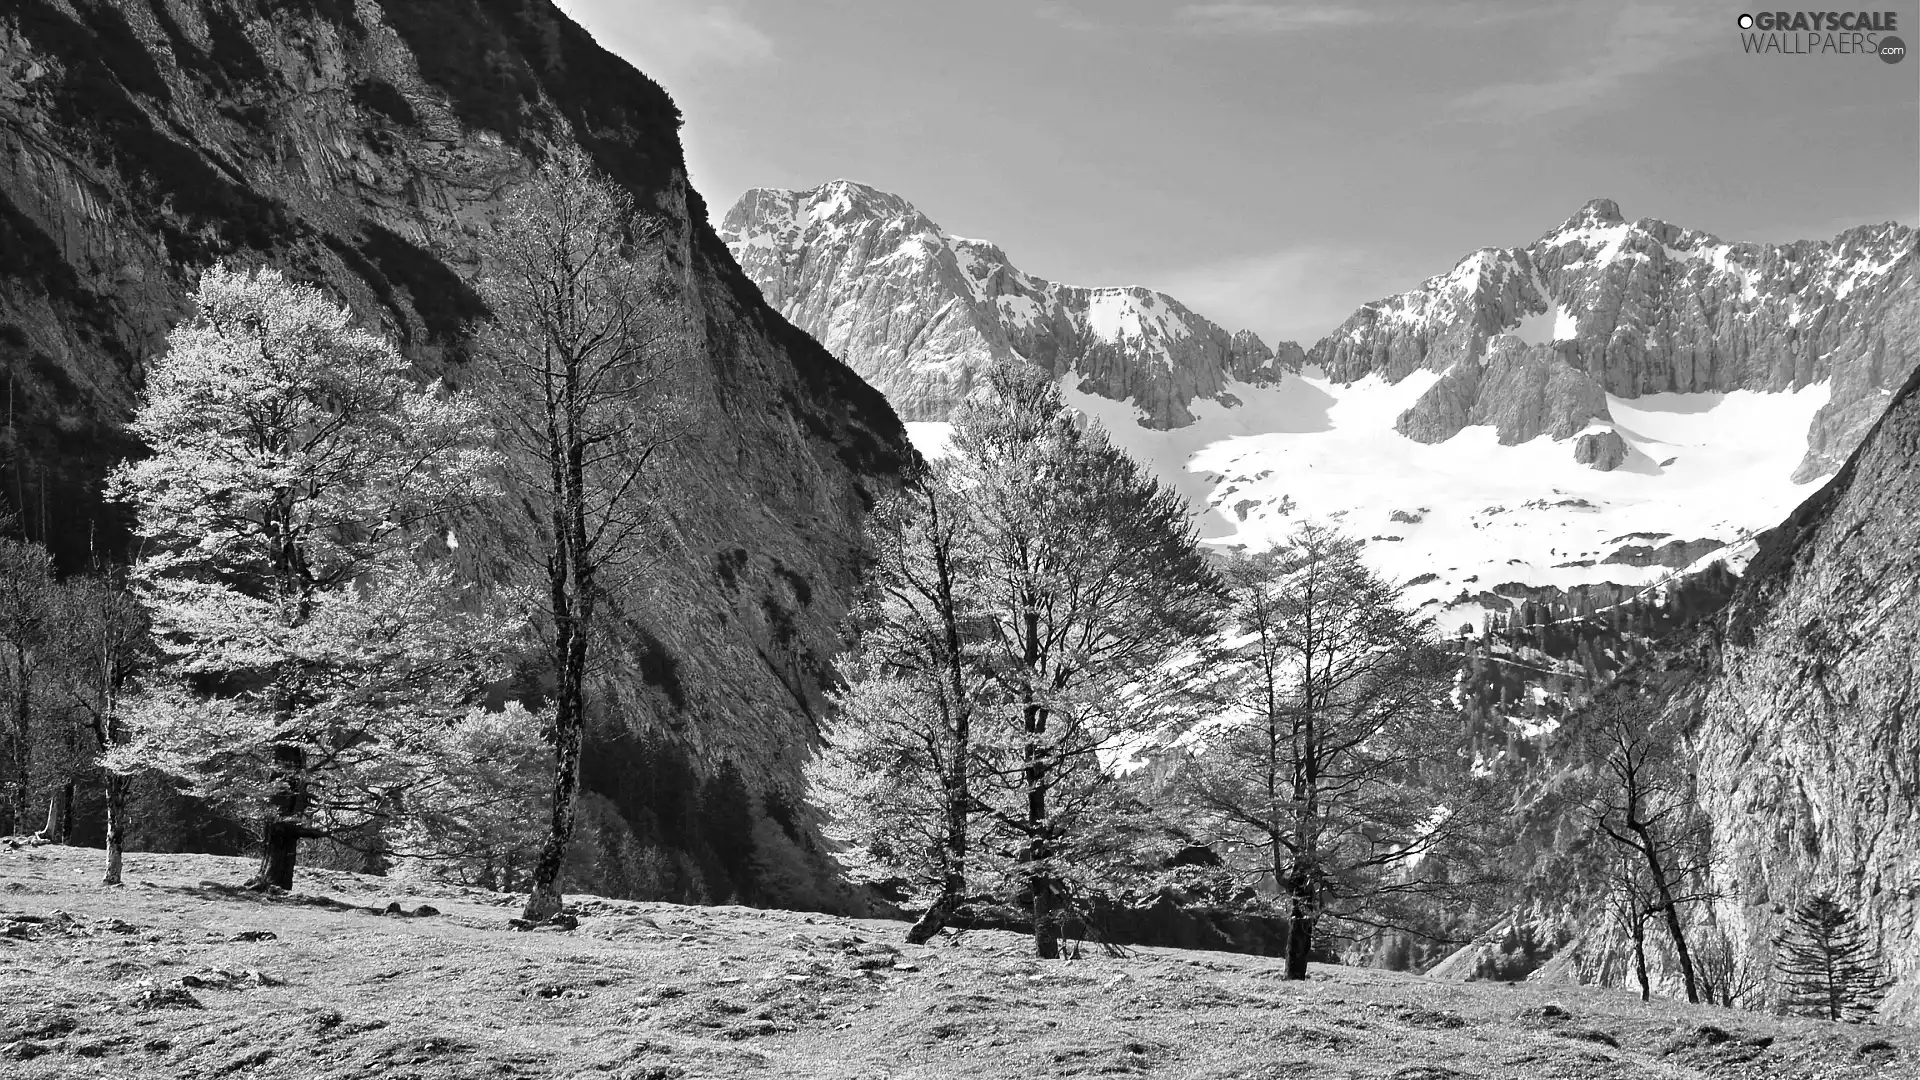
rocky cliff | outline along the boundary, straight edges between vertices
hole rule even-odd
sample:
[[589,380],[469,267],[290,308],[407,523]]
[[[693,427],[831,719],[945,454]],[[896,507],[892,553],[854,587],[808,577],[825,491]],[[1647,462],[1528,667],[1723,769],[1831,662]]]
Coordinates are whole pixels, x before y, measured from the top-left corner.
[[1735,243],[1650,218],[1627,222],[1614,202],[1594,199],[1560,226],[1526,247],[1481,249],[1417,289],[1366,305],[1309,351],[1309,359],[1343,382],[1375,373],[1394,383],[1421,369],[1448,374],[1399,420],[1400,433],[1423,442],[1444,442],[1469,424],[1498,424],[1502,442],[1522,441],[1543,430],[1563,439],[1591,419],[1608,419],[1603,393],[1625,398],[1668,392],[1784,391],[1826,381],[1832,393],[1809,426],[1807,452],[1794,479],[1808,480],[1835,469],[1886,405],[1888,396],[1920,362],[1920,289],[1915,286],[1915,230],[1891,224],[1850,229],[1831,240],[1776,245]]
[[1888,1010],[1903,1017],[1920,1013],[1920,723],[1920,447],[1920,374],[1914,375],[1833,480],[1766,537],[1727,610],[1702,642],[1703,672],[1672,704],[1691,724],[1701,802],[1715,823],[1727,896],[1721,912],[1750,954],[1766,961],[1784,915],[1809,895],[1826,892],[1861,914],[1902,982]]
[[[1773,944],[1791,911],[1811,896],[1827,894],[1859,915],[1897,982],[1882,1014],[1910,1023],[1920,1009],[1920,739],[1913,723],[1920,700],[1920,556],[1920,372],[1915,372],[1837,475],[1775,528],[1763,534],[1745,571],[1713,611],[1669,632],[1598,690],[1601,698],[1623,700],[1668,720],[1711,837],[1710,903],[1689,907],[1688,942],[1718,983],[1746,988],[1741,1004],[1760,1009],[1778,1001]],[[1490,932],[1431,972],[1449,978],[1498,977],[1631,985],[1630,943],[1606,906],[1604,869],[1611,852],[1577,807],[1604,774],[1582,758],[1583,711],[1531,761],[1508,758],[1520,827],[1509,854],[1520,887]],[[1679,993],[1676,959],[1656,933],[1652,958],[1656,988]]]
[[[668,731],[709,765],[729,759],[763,792],[790,786],[813,729],[839,616],[854,579],[864,507],[910,454],[892,408],[843,364],[767,306],[708,226],[705,205],[686,183],[675,107],[663,89],[601,48],[546,0],[301,0],[26,0],[0,9],[0,364],[5,364],[9,413],[0,459],[10,503],[69,566],[124,545],[125,525],[98,501],[98,478],[111,461],[136,450],[117,429],[200,267],[218,259],[273,264],[321,285],[396,336],[424,369],[458,369],[467,333],[486,313],[467,281],[477,269],[475,243],[499,199],[550,148],[577,143],[669,225],[666,241],[699,339],[698,380],[707,413],[676,463],[676,521],[683,544],[648,593],[618,598],[625,621],[618,706],[602,719],[615,742],[629,726]],[[508,535],[506,520],[481,518],[460,534],[468,552]]]
[[1016,269],[1002,250],[989,242],[951,236],[901,197],[842,179],[807,191],[749,190],[727,214],[720,234],[771,305],[808,331],[882,391],[908,421],[942,421],[986,365],[1016,356],[1074,376],[1083,391],[1138,406],[1141,424],[1158,429],[1191,424],[1194,399],[1220,399],[1229,380],[1264,382],[1299,366],[1302,350],[1288,341],[1271,350],[1249,331],[1231,334],[1164,294],[1141,288],[1082,288],[1049,282]]

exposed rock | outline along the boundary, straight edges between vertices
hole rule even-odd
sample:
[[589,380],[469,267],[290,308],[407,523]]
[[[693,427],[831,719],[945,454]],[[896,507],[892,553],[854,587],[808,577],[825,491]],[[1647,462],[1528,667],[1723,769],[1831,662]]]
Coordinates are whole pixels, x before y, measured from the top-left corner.
[[1811,423],[1808,453],[1795,478],[1803,481],[1837,467],[1884,406],[1889,391],[1920,363],[1920,291],[1914,281],[1915,230],[1892,223],[1850,229],[1831,240],[1775,245],[1732,243],[1651,218],[1628,223],[1609,200],[1595,200],[1526,248],[1482,249],[1414,290],[1367,304],[1309,350],[1306,358],[1343,382],[1374,374],[1395,382],[1420,369],[1448,373],[1401,423],[1402,432],[1421,441],[1439,441],[1501,408],[1477,402],[1482,386],[1474,366],[1507,339],[1528,346],[1548,365],[1584,373],[1607,393],[1629,398],[1663,392],[1785,391],[1828,379],[1833,394]]
[[1657,548],[1647,545],[1624,545],[1600,561],[1606,564],[1641,566],[1658,565],[1676,569],[1687,567],[1702,557],[1727,545],[1711,537],[1690,541],[1673,540]]
[[[909,450],[893,409],[835,358],[769,308],[709,227],[706,205],[687,185],[675,106],[661,88],[598,45],[547,0],[409,0],[405,3],[268,4],[261,0],[158,4],[21,0],[0,17],[0,360],[13,386],[14,424],[0,453],[25,486],[26,529],[70,567],[125,548],[126,520],[98,498],[104,469],[136,448],[121,433],[146,365],[180,315],[200,267],[218,258],[277,265],[336,294],[362,318],[392,332],[421,369],[459,373],[465,334],[485,312],[468,281],[478,270],[476,244],[507,191],[550,149],[578,142],[644,207],[665,217],[664,243],[698,342],[697,394],[705,413],[675,454],[677,543],[647,590],[612,597],[611,695],[593,737],[619,732],[626,717],[697,744],[702,762],[733,761],[754,790],[794,790],[824,697],[838,624],[854,581],[866,504],[892,482]],[[459,524],[462,557],[496,551],[525,527],[506,498]]]
[[1587,465],[1599,471],[1611,471],[1624,463],[1628,455],[1628,446],[1616,430],[1609,430],[1581,435],[1575,440],[1574,457],[1575,463]]
[[1077,377],[1079,389],[1140,407],[1145,425],[1164,429],[1192,423],[1192,401],[1220,397],[1229,379],[1259,383],[1299,369],[1305,352],[1291,341],[1270,349],[1249,331],[1231,334],[1165,295],[1143,288],[1083,288],[1058,284],[1021,272],[994,244],[949,235],[903,198],[842,179],[805,191],[758,189],[747,192],[727,214],[720,235],[772,305],[819,339],[886,395],[907,420],[943,420],[992,362],[1019,357]]
[[231,990],[277,986],[283,982],[254,969],[240,969],[202,968],[179,977],[177,985],[186,989],[200,989]]
[[155,979],[148,979],[140,982],[126,1000],[127,1007],[139,1010],[149,1010],[167,1008],[204,1008],[203,1004],[179,983],[163,983]]
[[1698,642],[1705,663],[1675,702],[1692,727],[1700,800],[1714,823],[1727,897],[1719,912],[1753,959],[1764,963],[1785,916],[1803,898],[1822,891],[1855,911],[1886,952],[1899,986],[1883,1008],[1891,1016],[1912,1016],[1920,1005],[1920,891],[1920,725],[1914,724],[1916,656],[1920,654],[1920,463],[1920,373],[1914,376],[1838,474],[1765,537],[1718,625]]
[[1502,445],[1516,445],[1546,433],[1556,440],[1566,439],[1596,419],[1608,419],[1605,391],[1589,377],[1559,361],[1551,350],[1528,346],[1509,336],[1496,338],[1484,359],[1467,358],[1454,366],[1396,421],[1396,429],[1419,442],[1444,442],[1468,425],[1494,425]]

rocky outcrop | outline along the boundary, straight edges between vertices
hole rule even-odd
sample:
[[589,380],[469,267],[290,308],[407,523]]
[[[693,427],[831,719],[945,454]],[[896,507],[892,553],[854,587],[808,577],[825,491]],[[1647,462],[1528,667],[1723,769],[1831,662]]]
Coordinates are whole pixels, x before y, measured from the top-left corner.
[[1657,565],[1675,569],[1687,568],[1703,557],[1726,546],[1724,542],[1709,537],[1691,541],[1673,540],[1657,548],[1644,544],[1629,544],[1616,549],[1600,561],[1605,564],[1639,566]]
[[1714,633],[1703,640],[1705,672],[1674,704],[1692,724],[1701,802],[1715,823],[1727,896],[1720,916],[1735,928],[1750,955],[1765,963],[1784,915],[1800,900],[1823,891],[1859,913],[1902,983],[1888,1007],[1896,1016],[1920,1013],[1920,722],[1920,544],[1920,375],[1915,375],[1833,480],[1761,541],[1760,549]]
[[1497,337],[1484,357],[1467,358],[1451,367],[1415,405],[1400,416],[1395,427],[1400,433],[1425,444],[1446,441],[1468,425],[1495,426],[1501,445],[1516,445],[1545,434],[1562,441],[1586,427],[1591,420],[1608,418],[1605,391],[1587,375],[1557,362],[1548,350],[1529,347],[1511,337]]
[[[1715,615],[1666,639],[1598,691],[1598,695],[1665,712],[1675,725],[1696,801],[1711,827],[1714,902],[1689,914],[1691,944],[1750,972],[1770,972],[1785,917],[1804,899],[1824,893],[1858,914],[1898,982],[1882,1013],[1904,1021],[1920,1015],[1920,738],[1914,719],[1920,704],[1920,551],[1913,543],[1920,521],[1920,375],[1914,374],[1842,469],[1780,526],[1762,535],[1752,560]],[[1564,759],[1519,784],[1522,827],[1515,845],[1516,877],[1528,882],[1514,917],[1528,940],[1573,943],[1552,965],[1574,981],[1627,985],[1626,939],[1606,909],[1605,844],[1596,841],[1580,807],[1582,785],[1599,773],[1580,757],[1583,714],[1574,714],[1549,750]],[[1663,944],[1653,956],[1655,987],[1677,993],[1677,963]],[[1642,544],[1621,549],[1636,560],[1674,553],[1669,565],[1691,554],[1679,540],[1657,550]],[[1479,960],[1467,954],[1449,969],[1470,977]],[[1525,969],[1546,957],[1529,951]]]
[[901,197],[841,179],[807,191],[757,189],[747,192],[726,215],[720,234],[772,306],[807,330],[881,390],[907,420],[944,420],[989,364],[1018,357],[1076,377],[1081,390],[1136,404],[1145,426],[1164,428],[1191,424],[1193,400],[1220,398],[1229,380],[1260,383],[1299,367],[1304,353],[1290,341],[1270,349],[1248,330],[1231,334],[1166,295],[1143,288],[1082,288],[1058,284],[1023,273],[992,243],[951,236]]
[[1628,446],[1617,431],[1607,430],[1579,436],[1575,441],[1574,456],[1575,463],[1587,465],[1599,471],[1612,471],[1624,463],[1628,455]]
[[1831,240],[1775,245],[1731,243],[1652,218],[1628,223],[1611,200],[1593,200],[1556,229],[1527,247],[1482,249],[1415,290],[1368,304],[1310,350],[1307,358],[1343,382],[1375,374],[1395,383],[1418,369],[1459,375],[1436,384],[1402,424],[1403,433],[1428,441],[1447,438],[1476,413],[1501,413],[1502,402],[1479,400],[1472,374],[1510,339],[1527,346],[1530,362],[1582,375],[1607,393],[1628,398],[1664,392],[1784,391],[1829,381],[1832,397],[1811,424],[1807,454],[1795,479],[1807,480],[1836,468],[1885,406],[1888,395],[1920,362],[1920,287],[1915,287],[1915,230],[1894,224],[1852,228]]
[[[117,432],[199,269],[217,258],[275,265],[322,286],[395,335],[419,366],[458,375],[467,331],[486,313],[467,281],[478,270],[475,242],[507,190],[548,150],[576,143],[668,225],[663,237],[698,345],[697,395],[706,411],[674,463],[676,549],[654,575],[653,589],[614,597],[623,644],[600,725],[616,733],[631,724],[675,733],[705,763],[733,760],[757,792],[795,790],[858,562],[865,506],[896,477],[907,451],[902,427],[883,398],[767,305],[707,224],[707,209],[686,181],[675,106],[662,89],[596,44],[546,0],[270,3],[259,0],[24,0],[0,10],[0,344],[13,410],[0,450],[8,497],[68,565],[122,550],[126,527],[97,497],[101,472],[134,447]],[[508,499],[460,528],[463,555],[510,541],[517,510]]]

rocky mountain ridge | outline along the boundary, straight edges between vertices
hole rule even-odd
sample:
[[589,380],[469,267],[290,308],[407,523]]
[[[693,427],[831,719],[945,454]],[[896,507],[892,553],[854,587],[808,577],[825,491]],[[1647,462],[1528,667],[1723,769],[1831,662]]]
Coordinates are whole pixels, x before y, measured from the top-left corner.
[[[1606,651],[1566,650],[1567,626],[1550,619],[1523,620],[1493,646],[1536,665],[1566,654],[1587,661],[1585,692],[1672,720],[1694,801],[1708,827],[1712,856],[1688,923],[1689,944],[1717,992],[1739,991],[1747,1008],[1774,999],[1775,943],[1790,913],[1806,899],[1825,894],[1858,915],[1895,985],[1881,1010],[1882,1018],[1910,1023],[1920,1012],[1920,899],[1914,830],[1920,807],[1914,768],[1920,746],[1912,732],[1920,649],[1920,559],[1910,541],[1920,521],[1920,374],[1916,371],[1838,474],[1756,542],[1744,575],[1706,586],[1679,608],[1680,621],[1618,671]],[[1630,986],[1633,980],[1631,941],[1603,900],[1610,850],[1570,800],[1605,773],[1581,758],[1586,712],[1573,711],[1543,750],[1511,745],[1502,766],[1511,770],[1519,835],[1508,854],[1520,887],[1490,931],[1434,969],[1434,976]],[[1651,951],[1653,981],[1667,994],[1679,993],[1680,979],[1673,951],[1656,934]],[[1501,674],[1482,660],[1470,665],[1461,690],[1494,688],[1483,674]],[[1577,664],[1559,675],[1563,687],[1582,676]]]
[[[1061,373],[1068,397],[1193,502],[1204,533],[1219,543],[1265,543],[1303,515],[1334,520],[1366,540],[1377,567],[1411,583],[1411,598],[1450,627],[1514,611],[1518,597],[1543,589],[1648,588],[1703,559],[1740,557],[1754,535],[1777,521],[1846,454],[1920,356],[1920,286],[1915,286],[1914,230],[1893,224],[1850,229],[1832,241],[1742,245],[1652,219],[1627,222],[1614,203],[1596,199],[1527,247],[1482,249],[1414,290],[1367,304],[1297,360],[1285,344],[1270,363],[1159,293],[1066,289],[1020,273],[988,242],[951,237],[900,197],[841,180],[809,191],[750,191],[729,213],[721,234],[766,295],[876,382],[912,420],[938,421],[986,359],[1020,355]],[[927,449],[940,445],[938,426],[920,431]],[[1634,537],[1659,539],[1659,552],[1640,552]]]
[[1271,350],[1252,332],[1230,333],[1166,295],[1146,288],[1083,288],[1050,282],[1017,269],[1000,248],[988,242],[949,235],[902,197],[841,179],[806,191],[755,189],[744,194],[725,217],[719,232],[744,270],[759,284],[769,304],[808,331],[882,391],[908,421],[943,421],[986,365],[1015,356],[1077,377],[1083,390],[1136,405],[1145,426],[1163,428],[1189,425],[1195,399],[1225,400],[1228,382],[1263,383],[1299,366],[1303,351],[1288,341]]
[[[911,454],[892,408],[832,355],[767,307],[708,226],[705,206],[686,181],[677,109],[662,88],[601,48],[546,0],[267,3],[263,0],[28,0],[0,9],[0,361],[7,375],[9,415],[0,450],[9,504],[69,568],[121,554],[127,526],[98,496],[105,467],[139,448],[119,434],[149,360],[162,346],[199,268],[217,259],[271,264],[320,285],[393,335],[421,368],[460,378],[465,336],[487,313],[467,281],[480,270],[475,246],[502,194],[551,149],[578,144],[666,225],[664,241],[694,336],[702,422],[675,454],[677,549],[659,570],[656,588],[615,596],[620,638],[595,760],[618,763],[640,731],[666,733],[705,770],[732,761],[757,793],[792,796],[821,706],[839,621],[856,577],[865,509]],[[662,840],[685,806],[639,814],[613,775],[584,810],[600,846],[589,859],[630,863]],[[511,543],[519,513],[509,498],[459,524],[463,555]],[[683,851],[679,895],[723,899],[732,886],[702,878]],[[762,839],[802,841],[791,816]]]
[[1920,737],[1913,722],[1920,703],[1920,518],[1920,372],[1914,373],[1836,476],[1763,540],[1729,607],[1692,646],[1700,658],[1697,677],[1683,682],[1670,704],[1689,724],[1700,798],[1723,849],[1721,915],[1749,955],[1771,959],[1771,943],[1795,903],[1825,892],[1859,913],[1901,984],[1885,1009],[1891,1016],[1920,1016]]
[[1830,472],[1852,449],[1920,358],[1920,288],[1915,287],[1915,230],[1894,224],[1856,227],[1828,240],[1775,244],[1733,243],[1649,217],[1628,223],[1611,200],[1596,199],[1529,246],[1479,250],[1414,290],[1367,304],[1309,350],[1309,359],[1343,382],[1375,374],[1395,383],[1417,369],[1444,373],[1442,379],[1396,422],[1397,431],[1421,442],[1442,442],[1472,424],[1494,424],[1503,443],[1521,443],[1544,431],[1560,440],[1610,418],[1605,398],[1668,393],[1784,392],[1825,382],[1832,392],[1809,426],[1806,456],[1794,475],[1799,482]]

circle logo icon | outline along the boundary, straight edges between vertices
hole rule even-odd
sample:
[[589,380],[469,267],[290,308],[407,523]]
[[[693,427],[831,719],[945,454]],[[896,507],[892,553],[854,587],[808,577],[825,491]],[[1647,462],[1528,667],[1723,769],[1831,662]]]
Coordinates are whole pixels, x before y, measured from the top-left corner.
[[1879,39],[1879,55],[1883,62],[1889,64],[1899,63],[1904,58],[1906,51],[1903,41],[1898,37],[1886,36]]
[[1753,28],[1754,23],[1754,19],[1752,15],[1748,14],[1742,14],[1737,18],[1737,23],[1740,29],[1744,30]]

